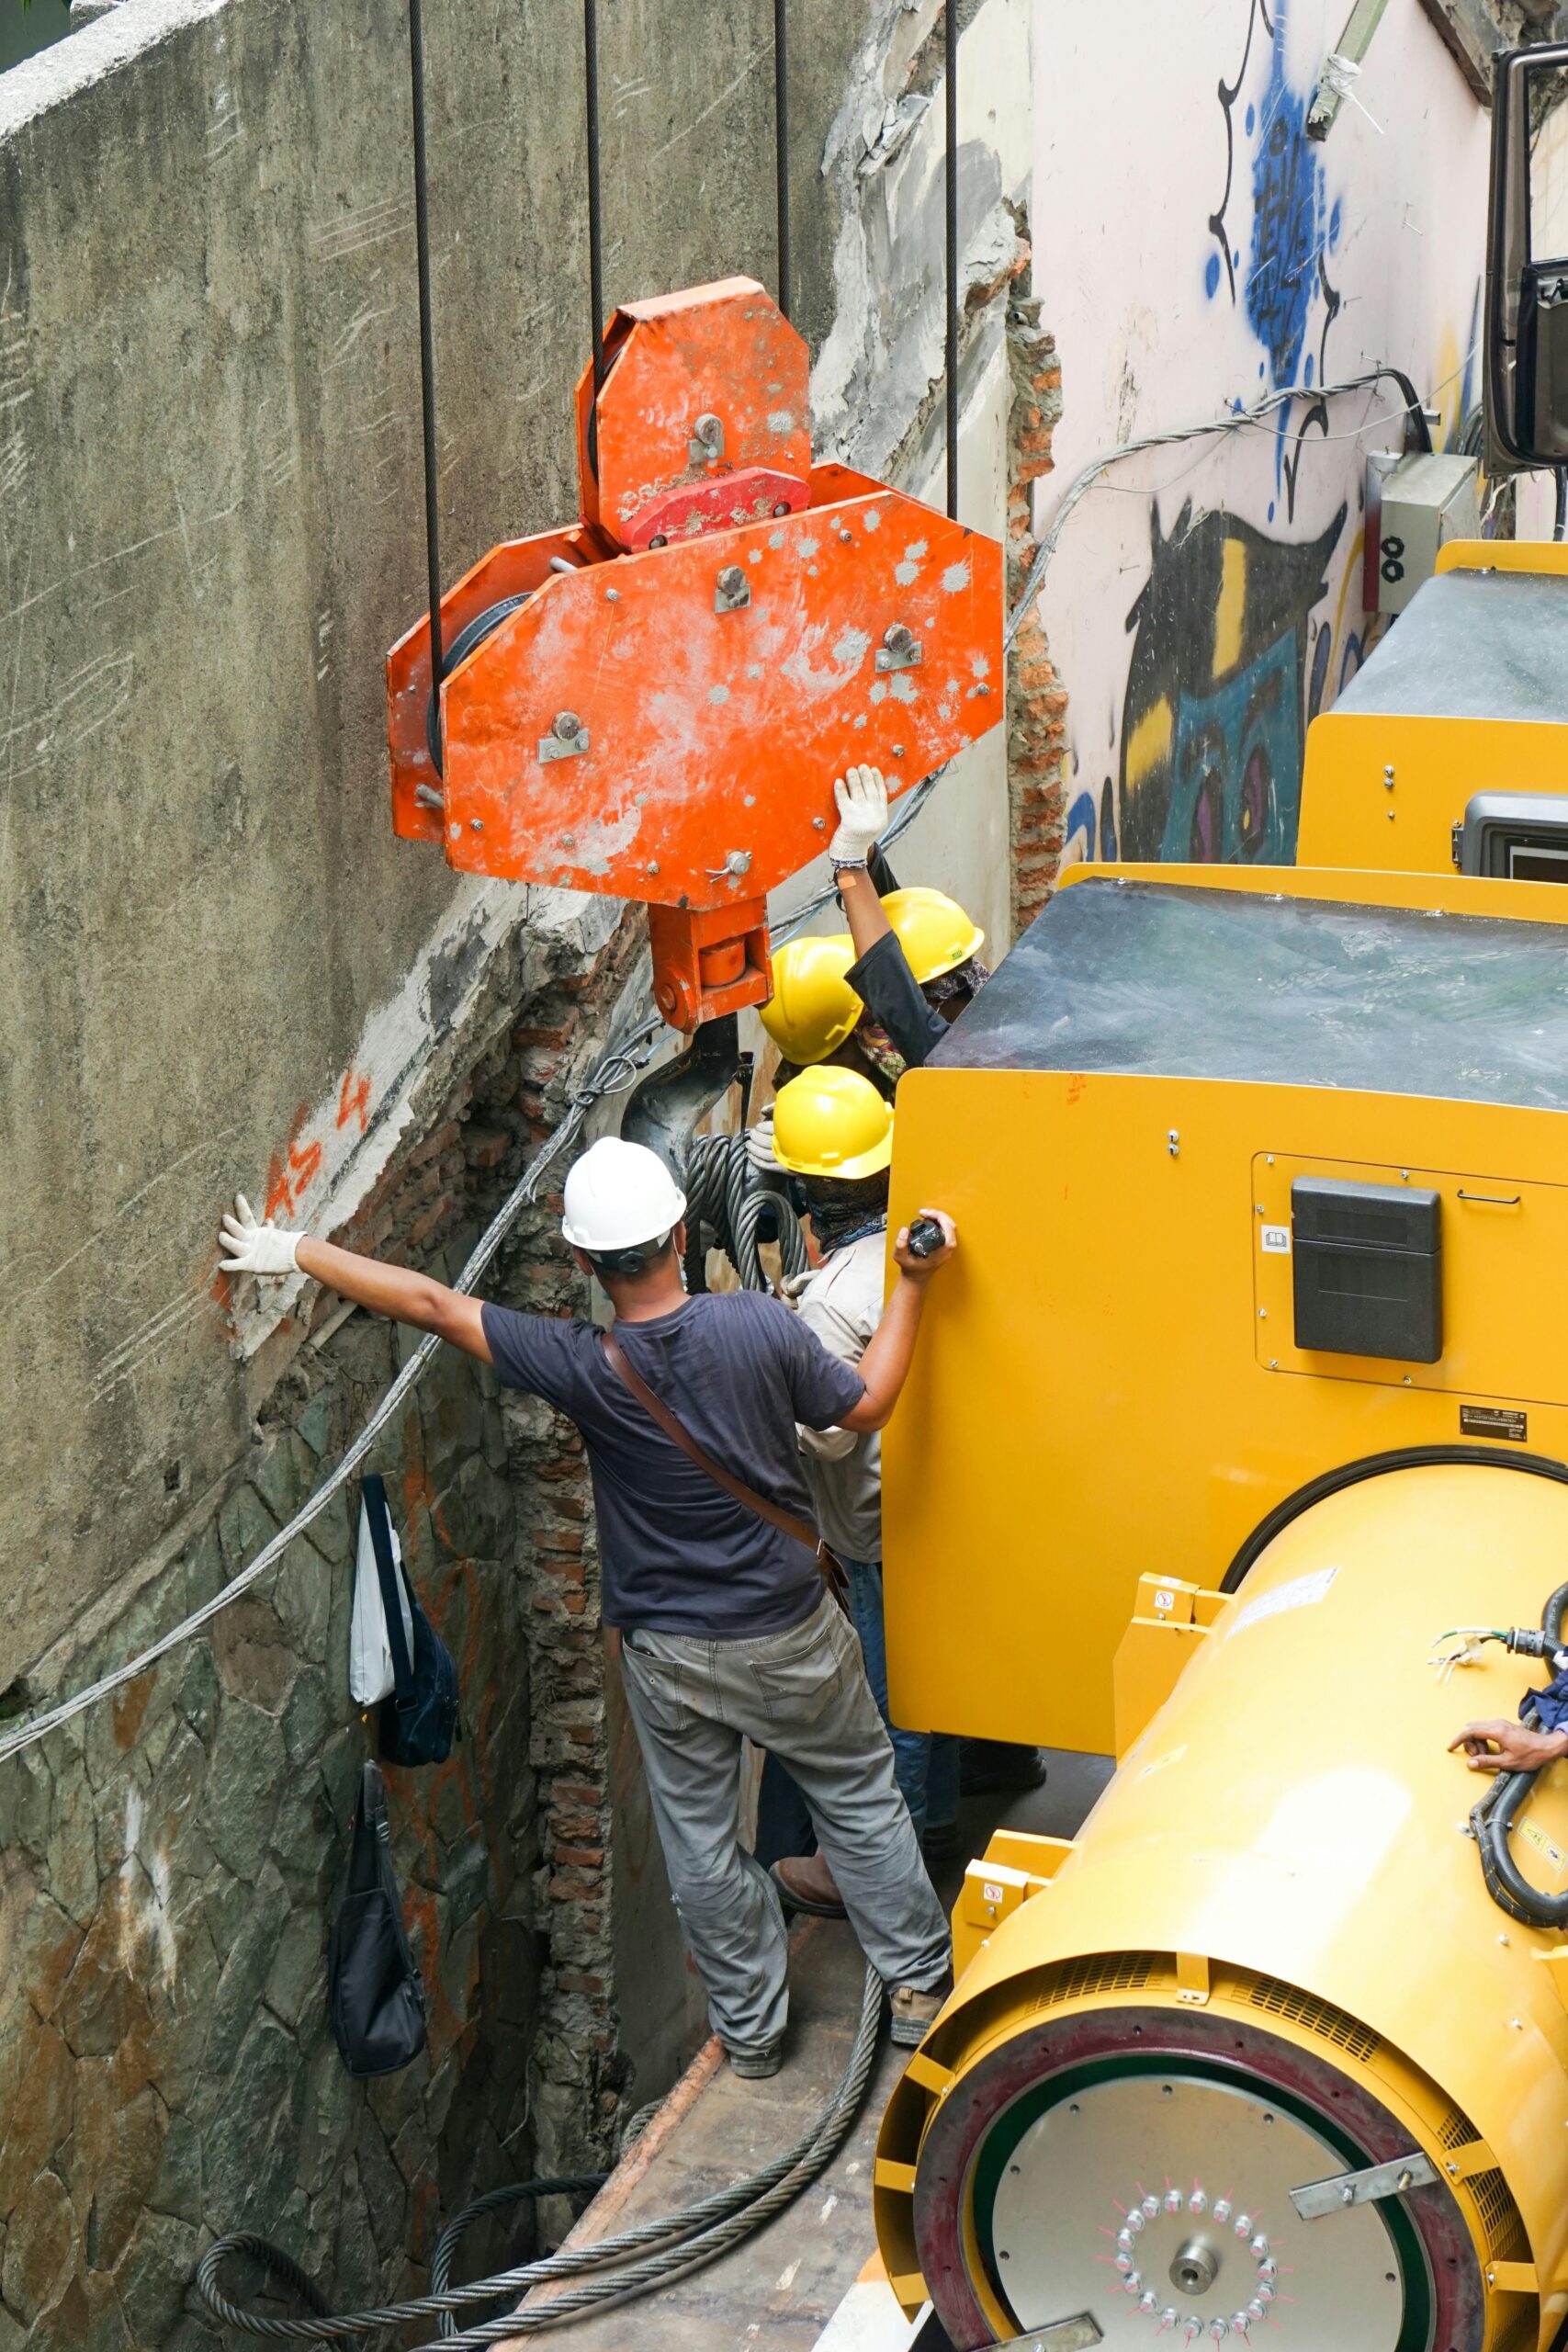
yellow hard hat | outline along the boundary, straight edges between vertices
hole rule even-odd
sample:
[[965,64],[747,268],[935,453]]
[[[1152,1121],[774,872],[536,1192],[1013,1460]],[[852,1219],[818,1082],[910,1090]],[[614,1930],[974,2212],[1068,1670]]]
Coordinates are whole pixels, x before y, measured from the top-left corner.
[[923,985],[953,970],[979,953],[986,936],[956,901],[932,888],[910,887],[891,891],[882,902],[918,983]]
[[759,1010],[762,1025],[787,1061],[802,1067],[818,1062],[850,1036],[862,1014],[862,1002],[846,982],[845,974],[857,958],[848,933],[790,940],[772,958],[773,995]]
[[864,1076],[838,1065],[822,1065],[807,1069],[779,1091],[773,1104],[774,1157],[784,1169],[807,1177],[852,1179],[870,1177],[889,1167],[892,1156],[894,1108]]

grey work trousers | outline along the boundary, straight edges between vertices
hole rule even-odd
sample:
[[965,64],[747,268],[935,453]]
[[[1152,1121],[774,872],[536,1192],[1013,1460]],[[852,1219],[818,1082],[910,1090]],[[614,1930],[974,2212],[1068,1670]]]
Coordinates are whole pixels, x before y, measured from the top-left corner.
[[711,1640],[638,1630],[624,1634],[621,1656],[625,1689],[644,1758],[650,1800],[683,1933],[708,1994],[710,2021],[728,2050],[754,2050],[782,2036],[788,2014],[786,1926],[776,1885],[740,1842],[742,1736],[781,1758],[801,1789],[863,1952],[887,1984],[932,1990],[943,1984],[951,1965],[951,1937],[895,1776],[892,1747],[870,1690],[853,1628],[827,1596],[808,1618],[784,1632],[750,1638]]

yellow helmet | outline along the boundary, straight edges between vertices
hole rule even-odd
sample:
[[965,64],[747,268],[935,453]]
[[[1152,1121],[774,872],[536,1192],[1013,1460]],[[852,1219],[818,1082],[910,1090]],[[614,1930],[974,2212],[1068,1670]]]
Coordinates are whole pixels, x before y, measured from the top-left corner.
[[804,1067],[818,1062],[848,1038],[862,1015],[862,1002],[846,982],[845,974],[857,958],[851,938],[846,934],[793,939],[776,951],[772,959],[773,995],[759,1010],[762,1025],[787,1061]]
[[923,986],[976,956],[985,944],[985,934],[956,902],[933,888],[913,887],[896,889],[882,902],[917,981]]
[[822,1065],[807,1069],[779,1091],[773,1104],[774,1157],[784,1169],[807,1177],[852,1179],[870,1177],[889,1167],[892,1156],[894,1115],[893,1107],[865,1077],[838,1065]]

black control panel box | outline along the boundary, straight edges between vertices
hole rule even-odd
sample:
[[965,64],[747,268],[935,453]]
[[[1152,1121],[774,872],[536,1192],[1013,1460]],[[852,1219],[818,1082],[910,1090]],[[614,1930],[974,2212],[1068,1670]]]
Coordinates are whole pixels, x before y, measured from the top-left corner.
[[1302,1350],[1428,1363],[1440,1358],[1442,1348],[1440,1194],[1429,1190],[1302,1177],[1292,1187],[1295,1344]]

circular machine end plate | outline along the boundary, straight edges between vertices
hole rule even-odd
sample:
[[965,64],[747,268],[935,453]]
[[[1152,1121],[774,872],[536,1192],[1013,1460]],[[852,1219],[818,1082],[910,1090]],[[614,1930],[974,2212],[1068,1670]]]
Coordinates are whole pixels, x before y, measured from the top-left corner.
[[1380,2207],[1370,2203],[1307,2225],[1297,2219],[1288,2191],[1346,2169],[1343,2156],[1322,2136],[1259,2092],[1175,2068],[1090,2082],[1048,2101],[1022,2100],[991,2135],[974,2211],[978,2245],[1021,2334],[1091,2319],[1106,2352],[1138,2352],[1152,2346],[1261,2339],[1351,2352],[1397,2352],[1405,2304],[1400,2256]]

